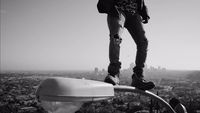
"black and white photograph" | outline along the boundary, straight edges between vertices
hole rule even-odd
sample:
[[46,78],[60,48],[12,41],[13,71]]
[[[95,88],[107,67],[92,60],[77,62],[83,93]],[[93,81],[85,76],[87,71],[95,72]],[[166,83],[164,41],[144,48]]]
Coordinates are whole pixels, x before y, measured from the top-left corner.
[[0,105],[0,113],[200,113],[200,27],[200,0],[0,0]]

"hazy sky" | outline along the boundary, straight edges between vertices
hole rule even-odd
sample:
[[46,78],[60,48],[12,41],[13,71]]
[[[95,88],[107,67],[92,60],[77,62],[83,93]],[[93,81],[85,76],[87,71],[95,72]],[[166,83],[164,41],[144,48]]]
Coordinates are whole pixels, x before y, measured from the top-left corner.
[[[97,0],[1,0],[1,7],[0,11],[1,17],[1,70],[92,70],[96,67],[106,69],[109,62],[108,57],[109,34],[106,21],[106,15],[98,13],[96,6]],[[146,5],[148,6],[151,18],[148,25],[144,25],[149,43],[149,48],[147,60],[147,65],[158,66],[164,67],[168,69],[185,69],[200,70],[200,20],[200,6],[199,8],[200,0],[146,0]],[[134,43],[126,29],[123,35],[123,41],[121,45],[121,54],[122,68],[127,68],[131,62],[135,62],[135,56],[136,48]]]

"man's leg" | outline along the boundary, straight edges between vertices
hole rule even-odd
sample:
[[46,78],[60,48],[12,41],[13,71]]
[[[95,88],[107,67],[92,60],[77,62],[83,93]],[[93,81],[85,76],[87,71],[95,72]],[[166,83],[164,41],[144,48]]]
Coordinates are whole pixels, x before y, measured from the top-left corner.
[[124,27],[125,17],[120,13],[119,17],[115,17],[115,16],[108,15],[107,20],[110,33],[110,37],[109,50],[109,57],[110,63],[108,67],[108,75],[105,80],[105,82],[108,82],[113,84],[114,85],[119,84],[119,75],[121,66],[121,62],[119,61],[120,49],[120,44],[122,40],[121,37],[121,35],[123,31]]
[[134,69],[132,70],[136,73],[142,76],[143,72],[144,65],[146,60],[147,54],[148,41],[145,35],[145,32],[141,22],[141,19],[139,15],[131,15],[127,16],[127,19],[125,27],[126,27],[134,40],[136,44],[137,48],[135,63],[136,65]]
[[156,86],[152,83],[154,82],[146,82],[143,78],[143,70],[146,59],[147,53],[148,41],[145,35],[145,32],[141,22],[141,17],[138,15],[127,15],[127,20],[125,24],[125,26],[128,30],[135,42],[137,47],[136,57],[135,62],[136,65],[133,69],[134,74],[133,75],[132,77],[133,79],[132,85],[138,88],[143,90],[147,90],[151,89]]
[[121,66],[121,62],[119,60],[120,51],[120,47],[121,39],[117,33],[116,35],[112,36],[110,36],[109,52],[109,57],[110,63],[108,67],[108,73],[113,76],[119,73],[120,71]]

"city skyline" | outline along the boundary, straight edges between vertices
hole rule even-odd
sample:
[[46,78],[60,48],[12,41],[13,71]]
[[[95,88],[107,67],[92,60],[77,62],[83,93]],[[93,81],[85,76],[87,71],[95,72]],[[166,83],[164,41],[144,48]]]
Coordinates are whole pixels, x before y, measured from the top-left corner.
[[[97,0],[78,1],[74,0],[33,0],[35,1],[27,0],[1,0],[1,7],[0,11],[1,17],[1,67],[1,71],[4,70],[93,70],[96,66],[100,69],[106,69],[109,62],[108,55],[109,34],[106,21],[106,14],[99,14],[96,7]],[[144,25],[146,31],[146,35],[149,41],[148,54],[146,65],[157,67],[160,66],[167,69],[196,70],[200,70],[200,52],[198,52],[198,48],[200,48],[200,41],[199,26],[200,14],[196,12],[200,10],[198,5],[200,2],[199,0],[158,0],[150,1],[146,0],[146,4],[149,10],[150,16],[151,18],[148,24]],[[134,62],[136,49],[135,45],[129,33],[125,30],[122,37],[120,60],[122,63],[122,68],[129,68],[130,63]]]

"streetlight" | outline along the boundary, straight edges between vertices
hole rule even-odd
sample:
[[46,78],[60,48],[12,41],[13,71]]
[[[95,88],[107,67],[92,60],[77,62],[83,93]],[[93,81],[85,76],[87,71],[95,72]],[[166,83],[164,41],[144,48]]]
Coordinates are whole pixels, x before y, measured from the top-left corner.
[[67,78],[57,77],[51,77],[53,78],[48,78],[41,83],[38,88],[36,92],[36,95],[39,101],[41,101],[43,107],[50,113],[73,113],[79,109],[84,102],[104,100],[114,96],[114,92],[116,91],[125,92],[131,92],[140,94],[151,98],[159,102],[163,105],[168,109],[169,113],[175,113],[175,112],[167,102],[160,97],[149,91],[145,91],[134,88],[136,87],[117,85],[119,86],[114,86],[110,84],[98,81],[82,79]]

